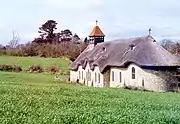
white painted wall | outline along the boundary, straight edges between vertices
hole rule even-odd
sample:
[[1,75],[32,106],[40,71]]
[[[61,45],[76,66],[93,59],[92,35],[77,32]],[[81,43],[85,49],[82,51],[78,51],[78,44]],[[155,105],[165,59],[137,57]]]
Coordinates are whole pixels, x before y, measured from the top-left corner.
[[75,71],[70,70],[70,81],[72,82],[76,82],[78,77],[77,76],[77,72]]
[[[70,71],[70,81],[72,82],[76,82],[77,80],[78,79],[79,79],[79,83],[83,83],[81,84],[85,83],[86,86],[102,87],[105,85],[103,85],[104,79],[103,74],[101,73],[98,66],[95,67],[93,71],[90,69],[89,63],[88,62],[84,70],[82,67],[83,66],[79,66],[77,71]],[[91,78],[88,82],[87,78],[86,73],[87,75],[88,69],[91,74]],[[95,83],[95,72],[97,76],[97,80]],[[100,76],[100,83],[99,80],[99,74]]]
[[[104,85],[104,77],[102,73],[100,71],[98,66],[96,66],[93,72],[93,75],[94,87],[103,87]],[[95,73],[97,77],[97,78],[96,82],[95,80]],[[100,80],[99,78],[100,75]]]
[[[145,73],[141,68],[134,64],[132,64],[127,67],[129,68],[111,68],[110,75],[110,87],[120,87],[124,86],[124,83],[127,87],[128,86],[131,85],[129,86],[141,87],[142,85],[142,80],[144,77],[144,73]],[[133,66],[135,69],[135,79],[132,79],[132,70]],[[114,82],[112,79],[112,73],[114,71],[115,76],[114,78]],[[121,71],[121,78],[122,82],[119,81],[119,74]]]

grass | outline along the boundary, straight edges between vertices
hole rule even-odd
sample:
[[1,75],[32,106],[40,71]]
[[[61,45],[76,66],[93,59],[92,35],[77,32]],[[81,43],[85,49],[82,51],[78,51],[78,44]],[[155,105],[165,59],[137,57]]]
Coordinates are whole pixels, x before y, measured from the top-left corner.
[[61,70],[65,71],[69,68],[67,68],[70,64],[70,62],[64,59],[56,58],[48,58],[32,57],[23,57],[7,56],[0,56],[0,64],[7,64],[14,65],[12,64],[20,66],[24,69],[28,69],[27,68],[32,65],[37,64],[41,65],[43,68],[47,68],[54,65],[60,67]]
[[106,124],[117,123],[145,124],[161,123],[166,124],[164,123],[171,124],[180,123],[180,95],[173,93],[159,93],[136,91],[120,89],[115,89],[97,88],[78,86],[72,84],[64,83],[57,83],[53,81],[53,75],[37,74],[15,73],[4,72],[0,72],[0,124],[17,124],[21,123],[36,124],[52,124],[63,123],[68,124],[72,123],[79,124],[91,124],[102,123]]

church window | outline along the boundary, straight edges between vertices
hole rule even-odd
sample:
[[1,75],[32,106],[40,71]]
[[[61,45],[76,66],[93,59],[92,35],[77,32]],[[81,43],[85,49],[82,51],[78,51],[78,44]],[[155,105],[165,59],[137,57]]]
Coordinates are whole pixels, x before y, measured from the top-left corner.
[[87,76],[87,80],[90,81],[91,81],[91,73],[88,69]]
[[79,79],[81,79],[81,72],[79,70]]
[[135,69],[136,68],[132,67],[132,79],[135,79]]
[[100,72],[98,75],[98,81],[100,84]]
[[122,76],[120,71],[119,73],[119,81],[121,84],[122,80]]
[[97,74],[95,72],[95,82],[97,82]]
[[144,79],[142,79],[142,87],[144,87]]
[[114,81],[114,71],[112,71],[112,81]]
[[84,74],[83,76],[83,70],[82,73],[82,81],[84,77],[83,78]]

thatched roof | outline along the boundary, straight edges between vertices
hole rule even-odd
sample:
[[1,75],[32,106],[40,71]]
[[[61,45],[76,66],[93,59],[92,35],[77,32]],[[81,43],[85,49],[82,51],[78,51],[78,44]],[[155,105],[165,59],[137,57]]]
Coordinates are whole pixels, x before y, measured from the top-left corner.
[[77,59],[72,64],[70,68],[72,70],[77,70],[79,65],[82,65],[84,69],[87,63],[89,63],[92,70],[95,66],[99,67],[101,72],[103,72],[106,67],[113,67],[111,66],[120,67],[124,67],[129,63],[134,63],[140,66],[180,66],[179,59],[179,58],[173,55],[166,50],[164,48],[157,44],[153,37],[149,36],[145,37],[134,38],[128,39],[122,39],[114,41],[101,43],[96,45],[93,50],[90,46],[84,50]]

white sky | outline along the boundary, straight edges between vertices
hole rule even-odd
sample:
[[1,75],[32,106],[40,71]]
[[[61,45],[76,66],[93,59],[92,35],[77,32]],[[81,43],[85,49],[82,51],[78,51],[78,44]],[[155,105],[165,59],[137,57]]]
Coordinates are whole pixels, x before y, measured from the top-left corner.
[[131,37],[135,37],[144,36],[148,34],[148,28],[152,28],[152,34],[156,39],[169,38],[175,39],[180,38],[180,1],[178,0],[32,0],[28,1],[24,0],[2,0],[0,6],[1,9],[0,14],[0,44],[7,44],[11,39],[13,30],[17,31],[20,36],[21,43],[25,43],[33,39],[38,36],[38,28],[45,22],[50,19],[56,20],[58,23],[58,31],[68,28],[78,35],[83,38],[89,35],[97,19],[101,28],[106,36],[106,40],[112,40],[118,38]]

